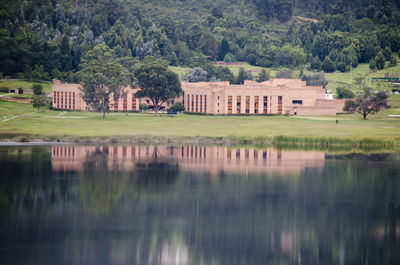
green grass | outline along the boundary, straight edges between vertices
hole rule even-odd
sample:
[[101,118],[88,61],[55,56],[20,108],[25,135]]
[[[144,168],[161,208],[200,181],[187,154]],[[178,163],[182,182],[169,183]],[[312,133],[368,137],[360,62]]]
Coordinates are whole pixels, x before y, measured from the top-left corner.
[[33,89],[31,89],[33,84],[41,84],[43,87],[43,91],[46,93],[51,93],[52,89],[52,83],[50,82],[38,82],[23,80],[6,80],[2,79],[4,80],[0,80],[0,86],[4,86],[8,87],[13,88],[21,87],[24,91],[28,91],[27,90],[31,91]]
[[[361,115],[321,116],[239,116],[213,116],[179,115],[175,117],[170,117],[165,115],[157,116],[153,114],[123,113],[110,113],[104,121],[99,113],[73,112],[68,112],[64,118],[59,118],[60,112],[51,110],[31,113],[33,109],[30,105],[0,101],[0,135],[33,135],[43,137],[58,137],[71,136],[76,137],[157,138],[157,137],[179,139],[191,138],[236,139],[241,141],[263,139],[272,139],[277,136],[308,138],[329,137],[333,139],[352,139],[352,141],[366,138],[385,141],[396,141],[400,144],[400,119],[387,117],[383,112],[381,117],[373,116],[368,120],[361,120]],[[23,113],[31,114],[1,123],[4,115],[8,116],[19,115]],[[335,119],[340,120],[337,125]]]

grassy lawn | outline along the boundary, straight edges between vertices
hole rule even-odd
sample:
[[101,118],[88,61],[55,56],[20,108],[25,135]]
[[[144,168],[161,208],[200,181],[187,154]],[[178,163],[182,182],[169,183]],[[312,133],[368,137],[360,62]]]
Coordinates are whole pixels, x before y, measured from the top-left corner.
[[[35,112],[30,105],[0,101],[0,134],[9,135],[28,134],[32,135],[61,137],[65,136],[88,137],[169,137],[173,138],[188,137],[206,137],[241,138],[252,139],[258,137],[271,137],[280,135],[306,137],[351,137],[358,138],[369,137],[383,139],[395,139],[400,140],[400,118],[389,118],[386,112],[365,121],[361,119],[360,115],[284,117],[285,116],[211,116],[179,115],[175,117],[170,117],[166,115],[157,116],[153,114],[123,113],[109,113],[104,121],[101,117],[101,113],[69,112],[63,118],[59,118],[60,112],[49,110],[42,112]],[[4,115],[8,116],[19,115],[23,113],[31,114],[1,123]],[[340,121],[336,125],[336,120]]]
[[6,80],[2,79],[4,80],[0,80],[0,86],[3,86],[13,88],[21,87],[24,91],[28,91],[27,90],[31,91],[33,89],[31,89],[33,84],[41,84],[43,87],[43,91],[46,93],[50,93],[52,89],[52,83],[50,82],[38,82],[22,80]]

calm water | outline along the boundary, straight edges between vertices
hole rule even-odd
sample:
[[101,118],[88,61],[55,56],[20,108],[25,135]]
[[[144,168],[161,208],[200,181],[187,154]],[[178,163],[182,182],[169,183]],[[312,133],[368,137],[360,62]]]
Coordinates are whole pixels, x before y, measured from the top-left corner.
[[178,264],[232,265],[239,264],[400,264],[400,154],[368,154],[330,155],[320,152],[264,150],[190,146],[169,147],[161,146],[57,146],[27,147],[0,147],[0,264],[145,264],[173,265]]

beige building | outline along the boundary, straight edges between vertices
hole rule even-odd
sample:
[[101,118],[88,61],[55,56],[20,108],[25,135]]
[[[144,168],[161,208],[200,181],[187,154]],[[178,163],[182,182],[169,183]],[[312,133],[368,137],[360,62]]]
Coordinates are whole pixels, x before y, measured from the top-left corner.
[[[248,80],[242,85],[232,85],[227,82],[204,82],[192,83],[182,82],[183,96],[173,100],[163,107],[167,107],[177,101],[182,102],[186,112],[195,112],[211,114],[281,114],[304,115],[333,115],[342,111],[344,104],[344,100],[333,99],[322,86],[307,86],[305,81],[297,79],[274,79],[260,83]],[[85,111],[90,109],[83,100],[82,97],[79,84],[61,84],[59,80],[55,80],[53,86],[53,107],[58,109],[75,110],[80,110]],[[117,100],[110,96],[110,110],[115,111],[134,111],[139,110],[139,102],[150,104],[148,99],[139,100],[134,95],[137,90],[126,86],[122,97]]]
[[260,83],[253,81],[245,81],[243,85],[232,85],[227,82],[211,82],[183,83],[183,87],[184,93],[183,98],[185,110],[189,112],[201,112],[213,114],[282,114],[305,115],[333,115],[342,111],[344,104],[343,100],[332,99],[323,87],[319,86],[306,86],[306,82],[298,79],[273,79]]

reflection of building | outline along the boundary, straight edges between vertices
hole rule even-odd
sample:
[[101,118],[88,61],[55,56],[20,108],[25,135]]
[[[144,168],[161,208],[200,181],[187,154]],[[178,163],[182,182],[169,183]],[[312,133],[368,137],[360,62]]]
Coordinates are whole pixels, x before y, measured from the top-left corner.
[[[204,82],[192,83],[182,82],[183,96],[177,99],[182,102],[187,112],[196,112],[214,114],[283,114],[306,115],[332,115],[342,111],[345,101],[333,99],[332,95],[327,93],[323,87],[319,86],[307,86],[305,82],[298,79],[273,79],[261,83],[246,80],[243,85],[232,85],[227,82]],[[86,104],[82,99],[82,94],[79,88],[80,84],[61,84],[59,80],[55,80],[53,86],[53,107],[60,109],[83,110],[89,110]],[[139,100],[133,95],[137,90],[126,86],[122,98],[116,100],[110,97],[110,110],[117,111],[134,111],[139,109]],[[147,99],[143,99],[147,103],[149,103]]]
[[104,162],[109,170],[123,170],[127,171],[135,169],[137,163],[148,163],[156,160],[160,162],[167,161],[173,161],[178,162],[181,169],[185,171],[207,172],[212,175],[216,175],[222,172],[246,174],[250,172],[268,172],[287,173],[289,172],[298,173],[308,167],[320,168],[324,166],[324,152],[282,151],[271,148],[263,150],[240,148],[231,148],[220,146],[182,146],[178,147],[158,146],[104,146],[100,147],[96,146],[56,146],[52,146],[52,166],[54,171],[78,171],[82,169],[83,163],[91,159],[95,164],[101,162],[97,159],[96,154],[101,154],[106,158]]

